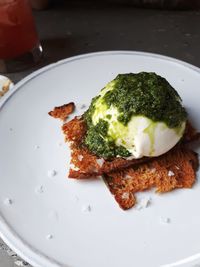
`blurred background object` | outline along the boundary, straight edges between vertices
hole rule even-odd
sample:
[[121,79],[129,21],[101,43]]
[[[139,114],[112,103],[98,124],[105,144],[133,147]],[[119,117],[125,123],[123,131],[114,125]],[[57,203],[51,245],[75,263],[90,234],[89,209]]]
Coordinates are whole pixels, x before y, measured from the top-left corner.
[[49,1],[50,0],[30,0],[31,5],[33,9],[39,10],[46,9],[48,7]]
[[0,75],[0,98],[4,96],[14,85],[11,80],[9,80],[6,76]]
[[139,7],[151,8],[170,9],[195,9],[200,7],[200,1],[198,0],[108,0],[108,2],[126,4],[133,5]]
[[[96,3],[107,4],[105,3],[110,4],[130,5],[137,7],[148,8],[169,9],[180,9],[184,10],[189,9],[196,9],[200,8],[200,1],[198,0],[94,0],[96,1],[88,0],[63,0],[63,2],[65,2],[69,4],[83,4],[87,5]],[[46,9],[49,5],[53,3],[60,2],[59,0],[30,0],[31,4],[33,8],[39,10]]]
[[0,73],[11,72],[18,71],[26,68],[31,66],[39,61],[42,53],[42,49],[41,47],[36,29],[34,20],[29,2],[30,1],[24,0],[1,0],[0,3]]

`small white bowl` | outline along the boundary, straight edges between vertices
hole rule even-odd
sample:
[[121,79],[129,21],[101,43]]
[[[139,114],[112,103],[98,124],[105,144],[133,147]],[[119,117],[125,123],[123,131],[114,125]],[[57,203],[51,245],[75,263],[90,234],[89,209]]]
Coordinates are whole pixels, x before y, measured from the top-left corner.
[[7,77],[2,75],[0,75],[0,98],[3,97],[6,93],[7,92],[14,86],[13,82]]

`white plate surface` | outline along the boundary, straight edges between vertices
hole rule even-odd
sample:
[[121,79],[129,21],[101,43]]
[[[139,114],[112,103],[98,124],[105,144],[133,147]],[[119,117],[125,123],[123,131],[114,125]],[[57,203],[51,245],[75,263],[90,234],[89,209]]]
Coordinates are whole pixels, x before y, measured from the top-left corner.
[[[73,267],[124,267],[193,266],[200,266],[200,240],[200,185],[199,181],[191,190],[179,190],[163,195],[157,195],[152,192],[145,193],[138,196],[151,196],[152,202],[150,206],[145,209],[139,211],[134,208],[126,212],[121,210],[101,180],[79,181],[67,179],[67,171],[69,164],[69,151],[63,140],[62,134],[60,130],[61,123],[48,116],[48,112],[54,107],[72,101],[76,102],[79,108],[82,104],[89,104],[91,98],[97,94],[102,87],[119,73],[146,71],[153,71],[165,77],[177,90],[181,96],[197,129],[200,129],[200,89],[200,73],[199,69],[188,64],[171,58],[146,53],[117,51],[89,54],[68,59],[49,66],[34,73],[16,85],[14,91],[9,93],[0,103],[0,231],[3,238],[11,247],[32,264],[39,267],[56,267],[60,266]],[[48,178],[48,170],[57,170],[57,175]],[[165,224],[160,222],[160,217],[170,218],[171,222]],[[83,212],[83,208],[91,204],[91,212]],[[76,114],[81,114],[84,110],[77,108]],[[7,203],[9,199],[13,200],[12,204]],[[53,235],[50,240],[48,235]]]

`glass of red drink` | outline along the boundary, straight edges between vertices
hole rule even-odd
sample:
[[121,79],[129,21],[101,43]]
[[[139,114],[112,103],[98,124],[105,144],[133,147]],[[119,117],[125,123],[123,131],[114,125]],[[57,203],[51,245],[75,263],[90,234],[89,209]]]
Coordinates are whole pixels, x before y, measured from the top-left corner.
[[26,68],[36,63],[40,60],[42,53],[42,48],[40,44],[34,21],[31,8],[28,0],[0,0],[0,72],[13,72],[21,70]]

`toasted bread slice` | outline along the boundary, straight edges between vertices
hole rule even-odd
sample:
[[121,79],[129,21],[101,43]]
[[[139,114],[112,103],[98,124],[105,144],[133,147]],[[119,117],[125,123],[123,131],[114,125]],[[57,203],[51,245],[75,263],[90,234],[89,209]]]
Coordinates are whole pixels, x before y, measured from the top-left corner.
[[[137,165],[146,162],[151,161],[153,158],[144,157],[140,159],[127,159],[119,157],[112,160],[105,160],[96,156],[92,153],[84,146],[82,144],[85,134],[87,130],[85,122],[82,116],[79,116],[63,124],[62,129],[65,136],[65,140],[69,143],[71,151],[71,162],[69,172],[69,177],[79,179],[92,177],[101,175],[116,170],[120,170],[128,167],[133,165]],[[59,118],[61,119],[66,118],[69,114],[73,112],[74,108],[74,103],[70,103],[56,108],[52,111],[48,113],[55,118]],[[184,142],[188,142],[193,141],[199,138],[199,132],[198,134],[188,122],[183,140]]]
[[63,106],[55,107],[54,110],[49,112],[48,114],[53,117],[56,118],[61,119],[62,121],[66,120],[69,115],[73,112],[75,108],[75,104],[72,102],[70,102],[70,103],[62,105]]
[[[83,178],[87,178],[101,175],[104,173],[108,173],[114,170],[120,170],[128,167],[133,165],[137,165],[152,160],[153,158],[144,157],[140,159],[132,159],[116,158],[112,160],[104,160],[103,158],[99,158],[95,155],[89,152],[87,148],[80,145],[85,135],[86,131],[86,126],[84,120],[80,117],[75,117],[74,119],[68,122],[63,125],[63,131],[65,135],[66,139],[70,144],[71,152],[71,166],[69,172],[69,177],[79,179]],[[187,130],[183,140],[184,142],[188,142],[193,141],[200,137],[199,135],[188,122],[186,129],[188,126],[191,131]]]
[[[134,206],[136,202],[136,198],[134,193],[155,187],[157,192],[161,193],[170,191],[176,188],[191,188],[195,181],[196,177],[196,171],[198,167],[198,157],[196,153],[188,149],[185,144],[197,140],[200,135],[188,122],[187,124],[184,136],[179,144],[171,150],[163,155],[155,158],[130,159],[116,158],[109,161],[98,157],[88,151],[86,147],[82,145],[85,134],[87,130],[83,117],[76,117],[63,125],[62,129],[64,133],[66,141],[69,142],[71,150],[71,165],[69,173],[69,177],[78,179],[87,178],[94,176],[102,175],[105,182],[121,208],[125,210]],[[57,107],[54,111],[49,113],[51,116],[62,119],[63,115],[63,112],[68,115],[69,110],[64,110],[64,107]]]
[[111,171],[127,167],[134,164],[138,164],[150,160],[146,157],[139,159],[130,159],[130,160],[122,158],[116,158],[112,160],[105,160],[102,158],[100,158],[90,152],[86,147],[81,145],[86,132],[86,126],[84,120],[80,117],[75,117],[74,119],[64,124],[62,128],[67,142],[70,144],[71,152],[71,163],[69,173],[69,178],[74,178],[79,179],[84,178],[88,178],[101,175],[104,173],[107,173]]
[[134,193],[146,190],[155,187],[158,193],[168,192],[176,188],[191,188],[195,181],[196,176],[196,172],[198,165],[198,157],[196,153],[184,147],[179,147],[149,162],[145,163],[135,166],[130,167],[120,171],[115,171],[110,173],[103,176],[104,180],[108,187],[110,191],[114,196],[120,207],[125,210],[135,206],[136,200]]

